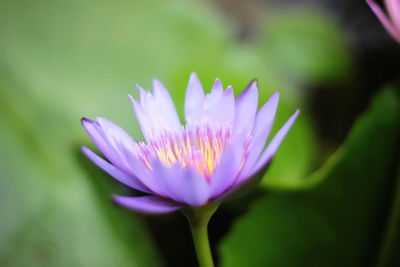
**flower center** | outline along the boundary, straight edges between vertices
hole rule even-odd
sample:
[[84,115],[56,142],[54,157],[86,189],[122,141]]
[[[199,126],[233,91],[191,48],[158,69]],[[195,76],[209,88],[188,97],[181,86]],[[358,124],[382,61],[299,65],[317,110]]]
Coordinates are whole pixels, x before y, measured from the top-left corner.
[[184,129],[181,135],[179,136],[166,132],[156,139],[151,141],[147,144],[143,143],[138,143],[138,155],[141,160],[149,170],[152,170],[151,160],[156,158],[166,165],[172,165],[179,162],[183,168],[193,168],[207,179],[209,180],[216,167],[220,162],[222,153],[226,145],[231,140],[231,129],[223,129],[213,130],[209,127],[205,127],[196,127],[192,129]]

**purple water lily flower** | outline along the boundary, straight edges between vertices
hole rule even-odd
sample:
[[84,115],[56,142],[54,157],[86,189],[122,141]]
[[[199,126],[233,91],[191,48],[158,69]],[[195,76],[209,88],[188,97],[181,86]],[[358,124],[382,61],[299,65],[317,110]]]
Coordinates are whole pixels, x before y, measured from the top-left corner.
[[217,202],[238,189],[269,163],[300,112],[295,112],[264,149],[266,141],[272,127],[278,103],[279,94],[275,93],[258,111],[258,86],[256,81],[251,82],[245,90],[235,99],[232,86],[224,90],[220,80],[216,80],[209,94],[205,94],[196,73],[191,74],[185,98],[185,115],[186,125],[182,125],[178,117],[175,107],[167,90],[159,81],[153,79],[153,92],[151,93],[138,86],[140,93],[140,102],[130,96],[135,113],[145,138],[144,142],[136,141],[120,127],[105,118],[99,118],[95,121],[86,118],[82,119],[83,126],[93,141],[107,160],[105,160],[86,147],[81,148],[85,155],[99,167],[122,183],[147,194],[139,197],[113,196],[115,202],[126,208],[147,213],[164,213],[188,207],[201,207]]
[[400,0],[386,0],[384,1],[388,15],[384,12],[378,4],[373,0],[367,0],[368,5],[369,5],[375,14],[386,29],[389,34],[398,42],[400,43]]

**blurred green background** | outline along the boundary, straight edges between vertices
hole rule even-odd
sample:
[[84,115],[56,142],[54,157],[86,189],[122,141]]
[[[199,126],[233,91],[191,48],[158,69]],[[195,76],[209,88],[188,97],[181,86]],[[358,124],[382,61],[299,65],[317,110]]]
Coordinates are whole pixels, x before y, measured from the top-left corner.
[[275,127],[275,132],[297,107],[302,110],[301,115],[277,154],[260,187],[249,195],[223,204],[210,224],[210,237],[218,266],[230,267],[241,266],[399,266],[400,186],[399,151],[400,107],[399,103],[400,47],[387,34],[363,1],[339,0],[335,1],[171,0],[64,1],[56,0],[0,0],[0,266],[197,266],[188,227],[180,213],[160,216],[147,216],[124,210],[112,204],[109,197],[114,193],[135,194],[131,190],[115,182],[80,154],[80,145],[93,146],[79,123],[81,117],[104,116],[123,126],[136,138],[142,138],[127,95],[136,95],[135,82],[150,90],[152,77],[160,79],[169,89],[182,117],[184,92],[191,71],[197,72],[205,88],[210,88],[214,78],[220,78],[225,86],[233,85],[236,95],[255,77],[260,83],[260,105],[274,92],[279,91],[281,95]]

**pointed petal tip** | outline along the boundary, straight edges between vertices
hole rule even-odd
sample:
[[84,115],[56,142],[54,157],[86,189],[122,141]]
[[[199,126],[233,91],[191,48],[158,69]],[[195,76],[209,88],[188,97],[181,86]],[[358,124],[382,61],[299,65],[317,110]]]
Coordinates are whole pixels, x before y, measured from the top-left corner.
[[81,146],[81,151],[84,155],[90,159],[92,159],[92,155],[96,153],[91,150],[91,149],[84,145]]
[[254,93],[256,93],[258,96],[258,80],[256,79],[252,79],[254,80],[251,80],[242,92],[241,94],[244,95],[248,94],[249,92]]
[[280,93],[278,91],[274,93],[271,97],[278,98],[280,97]]
[[195,79],[199,80],[197,79],[199,79],[197,73],[196,75],[196,71],[195,73],[194,71],[190,73],[190,80]]
[[200,85],[201,87],[201,83],[200,80],[198,76],[195,72],[191,72],[188,85],[189,87],[192,86],[196,85],[198,86]]
[[[280,130],[281,132],[281,130],[285,132],[286,131],[287,133],[292,126],[300,113],[300,109],[296,109],[296,110],[290,117],[282,127]],[[286,136],[286,133],[285,134]]]
[[276,93],[273,93],[271,97],[268,100],[266,104],[272,105],[276,110],[277,107],[279,102],[280,94],[279,92],[274,92]]
[[89,148],[83,145],[81,147],[81,153],[82,151],[85,155],[88,151],[89,150],[91,150]]
[[296,110],[290,118],[290,119],[294,119],[293,120],[297,118],[300,113],[300,109],[296,109]]
[[161,82],[162,81],[160,81],[156,78],[152,78],[153,91],[155,88],[161,87],[165,87],[164,86]]
[[272,95],[268,101],[269,102],[270,100],[273,104],[274,102],[274,105],[278,105],[280,96],[280,93],[278,92],[276,92],[273,94]]
[[[296,109],[296,110],[287,121],[283,126],[280,131],[282,130],[284,132],[288,132],[289,130],[292,126],[300,113],[300,109]],[[286,136],[286,133],[285,134]]]
[[217,93],[215,92],[222,93],[223,91],[223,87],[222,83],[220,79],[216,78],[212,87],[211,92]]
[[130,94],[129,93],[128,97],[132,103],[133,104],[135,105],[138,104],[138,100],[137,100]]
[[233,93],[233,88],[230,84],[225,91],[225,94],[229,94]]
[[112,194],[111,197],[112,202],[115,204],[119,204],[120,200],[124,197],[123,196],[115,195],[117,194]]
[[189,81],[187,87],[187,91],[195,89],[195,88],[203,90],[201,83],[199,78],[195,72],[192,72],[190,75]]
[[254,78],[256,79],[251,80],[248,85],[248,87],[258,87],[258,82],[259,84],[258,79]]
[[146,94],[146,91],[142,86],[137,83],[135,85],[137,89],[140,94],[141,97],[145,92]]
[[171,101],[167,100],[170,99],[170,95],[167,89],[163,83],[159,80],[155,78],[153,78],[152,81],[153,91],[152,91],[154,96],[157,98],[163,99],[167,101],[171,102],[171,104],[167,104],[170,105],[172,104],[172,100]]
[[82,116],[81,121],[82,124],[87,123],[93,121],[91,120],[86,117],[83,117]]
[[126,208],[132,210],[132,208],[127,205],[126,200],[129,197],[125,196],[122,196],[114,194],[111,196],[111,200],[113,204]]
[[85,156],[91,160],[92,160],[94,154],[96,154],[96,153],[86,146],[84,145],[81,146],[81,151]]
[[90,119],[86,117],[82,117],[81,119],[81,123],[83,127],[87,130],[88,130],[88,128],[96,125],[98,123],[94,120]]
[[82,145],[81,148],[81,152],[90,159],[91,159],[93,154],[97,154],[96,153],[86,146],[84,145]]

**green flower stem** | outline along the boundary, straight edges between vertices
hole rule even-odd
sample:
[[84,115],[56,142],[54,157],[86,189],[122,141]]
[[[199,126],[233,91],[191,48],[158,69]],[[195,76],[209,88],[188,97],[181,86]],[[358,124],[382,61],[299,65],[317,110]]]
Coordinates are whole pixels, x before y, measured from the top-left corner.
[[199,264],[199,267],[214,267],[208,236],[208,232],[207,228],[210,219],[218,207],[218,204],[214,204],[195,209],[188,209],[184,211],[185,214],[188,219],[190,226],[192,234],[194,244]]

